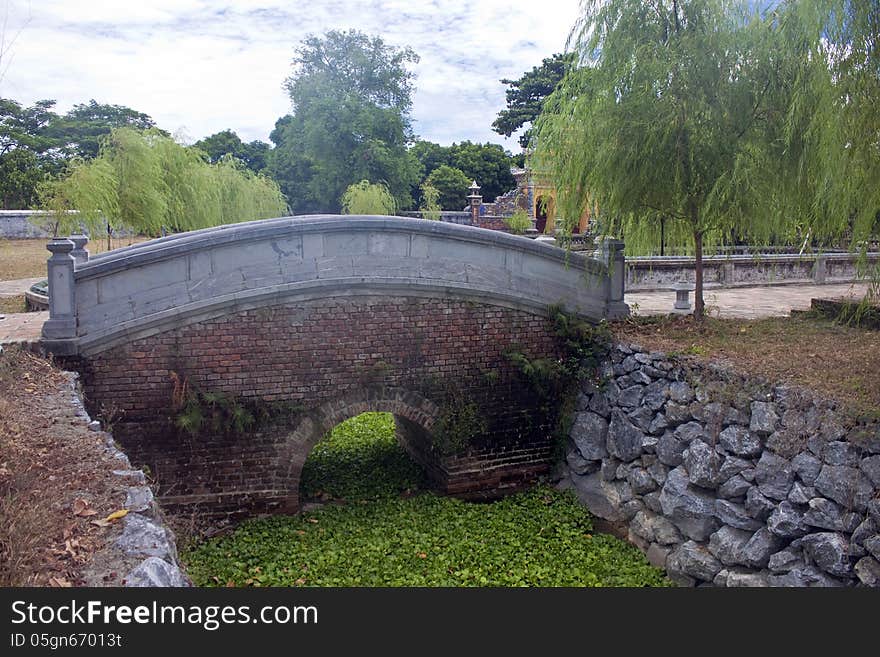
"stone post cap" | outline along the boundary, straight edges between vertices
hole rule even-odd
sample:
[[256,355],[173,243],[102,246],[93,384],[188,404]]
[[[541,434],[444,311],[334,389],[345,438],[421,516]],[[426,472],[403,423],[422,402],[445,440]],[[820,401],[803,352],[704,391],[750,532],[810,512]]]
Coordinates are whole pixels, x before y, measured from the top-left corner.
[[53,255],[62,255],[69,254],[75,247],[74,242],[66,238],[57,238],[59,239],[54,239],[45,246]]
[[671,286],[671,289],[675,291],[693,291],[695,288],[695,284],[688,281],[678,281]]
[[625,247],[625,241],[614,238],[605,238],[598,242],[601,246],[601,249],[605,251],[623,251]]
[[89,240],[88,236],[81,234],[71,234],[68,239],[73,242],[77,250],[81,249],[87,244]]

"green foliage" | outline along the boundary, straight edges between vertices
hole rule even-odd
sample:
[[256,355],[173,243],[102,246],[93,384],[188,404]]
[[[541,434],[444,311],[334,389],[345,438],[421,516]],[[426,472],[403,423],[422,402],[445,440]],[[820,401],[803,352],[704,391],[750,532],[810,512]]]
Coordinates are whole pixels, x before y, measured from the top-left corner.
[[294,61],[295,71],[286,81],[294,111],[279,120],[270,138],[276,145],[269,157],[269,169],[287,196],[294,212],[339,212],[341,196],[348,186],[362,180],[383,180],[399,206],[404,209],[412,206],[411,192],[419,177],[418,164],[406,148],[413,138],[410,119],[413,74],[406,68],[419,60],[410,48],[399,49],[386,44],[381,38],[352,31],[331,31],[320,37],[310,36],[301,43]]
[[80,211],[75,223],[84,223],[92,235],[106,228],[126,228],[140,234],[157,235],[164,231],[183,231],[223,224],[283,215],[287,208],[276,184],[263,176],[253,174],[232,158],[227,156],[214,165],[206,164],[199,150],[182,146],[157,131],[138,132],[127,127],[113,130],[104,142],[99,156],[91,160],[73,159],[67,176],[47,183],[41,190],[42,205],[54,213],[64,229],[74,220],[66,211],[73,209]]
[[226,156],[231,156],[242,162],[247,168],[255,173],[263,172],[267,165],[267,158],[270,146],[264,142],[256,140],[245,144],[234,131],[227,129],[204,138],[192,145],[202,151],[207,155],[209,163],[216,163],[220,161]]
[[[564,54],[555,54],[549,58],[544,58],[541,65],[535,67],[516,80],[502,79],[501,83],[507,85],[506,96],[507,108],[500,111],[492,126],[496,133],[509,137],[527,124],[533,124],[541,112],[545,100],[555,89],[563,78],[567,68],[574,62],[574,56],[571,52]],[[519,143],[524,148],[528,147],[533,131],[528,127],[519,138]]]
[[[492,202],[498,196],[515,187],[515,181],[510,171],[511,167],[516,165],[515,159],[499,145],[488,143],[482,144],[465,141],[446,147],[428,141],[417,141],[409,151],[419,161],[425,174],[430,174],[443,165],[462,171],[469,182],[466,187],[475,179],[481,187],[481,192],[485,202]],[[456,202],[455,206],[442,204],[443,209],[459,209],[465,204]]]
[[461,210],[467,203],[468,189],[472,181],[462,170],[444,164],[433,170],[424,182],[438,191],[440,208],[448,210]]
[[183,553],[182,558],[189,574],[198,586],[505,586],[670,586],[670,582],[634,547],[609,535],[593,534],[591,519],[574,495],[543,487],[490,504],[475,504],[425,493],[408,499],[388,498],[366,504],[335,505],[296,517],[282,516],[246,521],[230,536],[211,539]]
[[473,401],[469,401],[457,388],[442,407],[440,415],[433,428],[434,446],[443,455],[461,454],[467,449],[475,439],[486,434],[489,428],[488,421],[477,404]]
[[529,229],[533,227],[532,221],[526,211],[519,207],[512,216],[504,218],[504,222],[513,234],[523,234]]
[[254,415],[237,400],[221,393],[200,391],[190,387],[182,399],[175,418],[175,423],[177,427],[190,435],[195,436],[206,433],[235,435],[242,433],[252,428],[255,423]]
[[390,215],[395,212],[395,200],[385,185],[380,183],[373,184],[367,180],[363,180],[358,183],[350,185],[342,196],[341,203],[343,214]]
[[33,207],[38,201],[38,187],[47,175],[36,154],[29,150],[21,148],[16,148],[0,155],[0,209],[23,209]]
[[397,443],[394,418],[390,413],[377,413],[369,412],[353,417],[338,425],[314,447],[303,466],[300,486],[302,496],[308,499],[362,500],[395,497],[403,491],[411,491],[424,487],[423,471],[409,457],[405,450]]
[[[67,157],[77,157],[88,159],[97,157],[104,138],[111,133],[113,129],[126,127],[138,131],[155,130],[156,126],[152,118],[145,114],[124,106],[117,105],[99,104],[93,99],[87,103],[74,105],[70,111],[50,123],[46,132],[49,137],[55,140]],[[157,131],[167,137],[169,133]]]
[[420,210],[424,219],[436,221],[441,219],[441,206],[439,202],[439,198],[440,194],[438,190],[426,181],[421,187],[423,204]]

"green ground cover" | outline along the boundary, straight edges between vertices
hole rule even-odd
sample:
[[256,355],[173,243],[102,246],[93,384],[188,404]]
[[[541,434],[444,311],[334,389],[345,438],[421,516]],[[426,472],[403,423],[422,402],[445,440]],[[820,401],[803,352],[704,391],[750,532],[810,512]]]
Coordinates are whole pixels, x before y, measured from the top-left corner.
[[649,565],[639,550],[611,536],[593,533],[592,519],[573,495],[544,486],[492,503],[470,503],[417,490],[422,476],[394,440],[392,417],[386,414],[365,414],[340,425],[311,453],[303,474],[303,494],[347,502],[330,504],[294,517],[278,516],[245,521],[230,535],[216,537],[185,549],[182,556],[193,582],[201,586],[659,586],[670,585],[661,571]]

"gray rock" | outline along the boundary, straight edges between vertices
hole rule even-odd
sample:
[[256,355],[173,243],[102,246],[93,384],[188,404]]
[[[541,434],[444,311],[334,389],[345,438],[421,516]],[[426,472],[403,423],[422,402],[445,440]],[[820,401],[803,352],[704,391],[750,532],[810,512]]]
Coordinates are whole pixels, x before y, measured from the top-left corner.
[[852,575],[853,567],[849,557],[849,543],[841,534],[830,532],[822,532],[805,536],[802,543],[805,555],[813,561],[818,568],[831,575],[839,577],[848,577]]
[[154,523],[140,514],[130,513],[124,517],[123,533],[116,539],[116,544],[127,555],[142,557],[153,556],[171,562],[176,562],[176,549],[172,539],[165,528]]
[[154,497],[150,488],[145,486],[127,487],[126,496],[125,509],[131,512],[141,512],[153,509]]
[[760,438],[755,434],[743,427],[739,426],[729,426],[719,434],[719,439],[720,443],[728,452],[741,456],[755,456],[759,454],[762,448]]
[[656,453],[660,462],[671,467],[680,466],[683,462],[683,455],[686,445],[675,438],[672,432],[667,431],[659,439],[656,446]]
[[821,435],[825,442],[837,441],[842,439],[846,436],[846,432],[841,425],[833,413],[827,413],[822,420],[820,429]]
[[668,386],[666,381],[662,380],[658,380],[646,386],[642,399],[642,405],[653,411],[661,409],[666,402],[668,395]]
[[784,541],[770,532],[765,526],[756,531],[742,549],[741,555],[746,565],[755,568],[766,568],[772,555],[778,551],[784,544]]
[[867,507],[868,515],[877,525],[880,525],[880,498],[876,498],[871,500],[867,503]]
[[638,369],[618,379],[618,384],[623,388],[638,384],[641,385],[649,385],[653,380],[645,374],[639,369]]
[[775,510],[776,506],[774,503],[761,494],[759,490],[755,487],[750,487],[746,494],[745,507],[748,514],[754,518],[761,520],[767,519],[771,513]]
[[[624,520],[629,521],[639,512],[645,510],[645,505],[641,500],[635,499],[630,499],[622,504],[621,508]],[[622,495],[626,496],[626,487],[623,488]]]
[[665,413],[668,422],[670,426],[680,424],[688,421],[692,418],[689,406],[670,401],[666,404]]
[[657,444],[659,440],[658,436],[647,433],[645,433],[642,442],[642,449],[645,454],[654,455],[656,451]]
[[768,562],[769,569],[775,574],[784,573],[805,565],[803,560],[801,551],[789,548],[787,548],[771,555]]
[[808,504],[810,500],[816,497],[815,490],[814,488],[805,486],[796,480],[787,497],[788,501],[794,504],[803,505]]
[[850,512],[845,512],[840,506],[829,500],[817,496],[809,501],[809,508],[804,515],[804,522],[811,526],[830,530],[851,533],[859,525],[860,519],[857,514]]
[[592,396],[589,403],[589,410],[607,419],[610,415],[611,408],[608,397],[605,393],[597,393]]
[[751,417],[749,426],[750,430],[762,436],[768,436],[776,430],[779,421],[779,417],[773,404],[766,402],[755,401],[751,403]]
[[722,564],[710,552],[705,546],[693,541],[686,541],[669,555],[667,562],[667,569],[672,573],[679,573],[703,581],[711,582],[722,569]]
[[[589,409],[589,405],[591,398],[594,393],[592,389],[594,388],[592,382],[588,381],[582,385],[582,390],[578,392],[575,402],[575,411],[585,411]],[[585,392],[588,387],[590,388],[590,392]]]
[[689,422],[676,428],[673,434],[678,441],[685,444],[689,444],[695,440],[701,440],[707,437],[701,424],[697,422]]
[[660,491],[654,491],[643,496],[643,500],[647,508],[655,513],[662,513],[662,507],[660,503]]
[[740,474],[745,480],[753,484],[755,480],[755,468],[748,468],[740,473]]
[[649,514],[643,511],[639,511],[634,517],[630,523],[629,530],[646,541],[650,542],[654,541],[654,536],[653,527],[650,522],[650,518]]
[[796,509],[788,501],[782,501],[770,515],[767,521],[767,527],[774,534],[780,537],[790,539],[797,538],[805,535],[809,531],[803,519],[803,514]]
[[628,373],[639,369],[641,364],[633,357],[629,356],[622,361],[622,366],[624,371]]
[[724,460],[723,464],[720,469],[719,474],[722,481],[726,481],[747,469],[752,467],[752,462],[735,456],[727,456]]
[[631,493],[627,496],[628,485],[622,482],[609,482],[604,480],[600,471],[586,475],[571,474],[575,492],[581,501],[593,515],[612,522],[619,522],[624,520],[623,504],[631,499]]
[[606,445],[609,428],[608,422],[598,414],[591,412],[581,412],[576,414],[570,433],[572,440],[583,458],[589,461],[595,461],[603,459],[607,454]]
[[566,455],[566,461],[571,471],[579,475],[589,474],[598,470],[600,465],[600,461],[592,461],[584,459],[580,452],[576,447],[568,451]]
[[726,526],[722,526],[721,528],[710,536],[709,545],[709,551],[725,565],[729,566],[736,565],[745,565],[745,560],[743,556],[743,548],[752,537],[752,532],[750,532]]
[[670,545],[682,543],[682,537],[675,525],[662,515],[653,515],[650,519],[650,523],[655,541],[660,544],[665,545]]
[[604,480],[609,482],[614,481],[617,477],[617,470],[621,462],[612,457],[601,461],[600,471],[601,475]]
[[878,559],[880,559],[880,535],[876,535],[864,540],[863,543],[864,548],[873,556]]
[[793,569],[782,575],[770,575],[768,578],[769,585],[775,587],[841,587],[842,583],[816,568],[812,566],[806,566]]
[[718,527],[718,522],[714,515],[715,497],[689,485],[686,471],[680,466],[670,472],[660,494],[660,503],[664,515],[673,522],[683,535],[697,541],[706,540]]
[[120,477],[131,479],[133,484],[142,486],[146,484],[146,478],[144,472],[141,470],[113,470],[113,474]]
[[125,586],[132,587],[187,587],[191,585],[178,567],[157,557],[149,557],[142,562],[124,578]]
[[851,547],[856,546],[863,547],[865,540],[869,539],[874,535],[878,533],[878,527],[871,517],[867,518],[854,530],[850,539]]
[[718,454],[702,440],[695,439],[683,453],[683,463],[688,473],[688,477],[691,483],[704,488],[715,489],[721,480],[720,471],[724,461],[724,457]]
[[744,479],[738,473],[718,488],[718,494],[721,498],[728,499],[738,498],[746,494],[752,485]]
[[803,452],[793,458],[791,462],[794,470],[803,483],[809,486],[813,486],[822,468],[822,462],[818,459],[810,454]]
[[756,465],[755,479],[761,493],[766,497],[777,500],[782,500],[786,499],[794,481],[794,471],[789,461],[775,454],[764,452]]
[[756,573],[739,569],[731,569],[728,574],[725,586],[731,588],[739,588],[743,587],[752,588],[769,586],[767,576],[762,573]]
[[654,418],[654,411],[643,405],[628,414],[630,421],[642,431],[647,433]]
[[669,398],[676,403],[685,405],[690,403],[694,398],[694,392],[690,385],[685,382],[680,381],[676,381],[669,386]]
[[856,575],[861,583],[865,586],[875,588],[880,586],[880,562],[871,557],[864,557],[856,563],[854,570]]
[[846,466],[855,467],[859,465],[860,453],[854,446],[847,442],[843,441],[833,441],[825,444],[822,450],[822,459],[825,464],[837,466]]
[[643,468],[631,468],[627,474],[626,479],[635,495],[642,495],[657,489],[658,486],[649,472]]
[[840,504],[846,508],[861,512],[865,510],[868,502],[874,495],[874,490],[869,479],[858,469],[845,466],[824,465],[815,483],[816,490],[822,495]]
[[651,434],[658,435],[662,434],[669,424],[665,414],[661,413],[655,416],[652,420],[648,430]]
[[750,531],[755,531],[764,526],[763,523],[749,516],[743,506],[723,499],[716,500],[715,509],[716,516],[724,525],[728,525],[735,528]]
[[880,488],[880,455],[873,455],[865,458],[861,460],[859,466],[862,471],[869,479],[875,487]]
[[606,445],[609,453],[623,461],[631,461],[639,457],[642,452],[643,432],[633,425],[624,413],[614,410],[612,414],[612,418],[608,430]]
[[647,550],[646,555],[647,560],[655,567],[665,569],[667,563],[667,559],[671,551],[668,547],[660,545],[656,543],[652,543]]
[[665,465],[658,460],[647,467],[647,471],[658,485],[661,486],[664,484],[670,469],[669,466]]
[[730,407],[726,412],[723,421],[725,425],[739,425],[748,426],[750,422],[750,418],[748,414],[737,408]]
[[617,404],[622,407],[633,408],[640,406],[643,394],[644,386],[638,385],[634,385],[621,389],[617,399]]
[[95,420],[88,422],[88,429],[94,432],[102,431],[101,430],[101,425],[100,421],[96,420]]

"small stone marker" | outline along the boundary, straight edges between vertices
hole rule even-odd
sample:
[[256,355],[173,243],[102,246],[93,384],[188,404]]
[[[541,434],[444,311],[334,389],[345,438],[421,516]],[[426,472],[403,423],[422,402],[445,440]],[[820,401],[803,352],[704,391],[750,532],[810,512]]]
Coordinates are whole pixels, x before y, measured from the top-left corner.
[[673,312],[677,314],[690,314],[692,311],[691,303],[689,298],[690,292],[694,290],[694,284],[686,281],[679,281],[671,287],[676,293],[676,297]]

